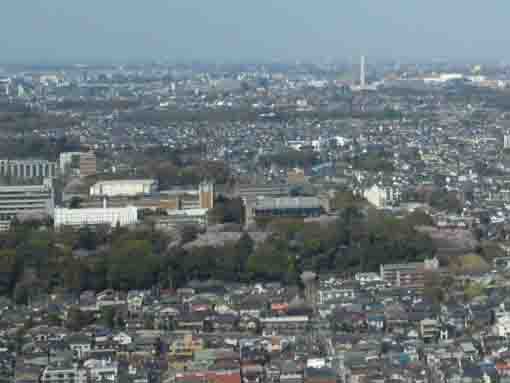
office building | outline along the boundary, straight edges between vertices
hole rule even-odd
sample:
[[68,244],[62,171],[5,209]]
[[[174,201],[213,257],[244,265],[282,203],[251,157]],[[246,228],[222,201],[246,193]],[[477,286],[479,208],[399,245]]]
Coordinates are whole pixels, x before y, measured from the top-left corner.
[[42,185],[34,185],[4,186],[0,186],[0,231],[8,230],[10,223],[14,218],[22,216],[49,216],[53,215],[54,205],[54,197],[52,184],[46,183]]
[[17,179],[46,178],[52,178],[57,176],[58,167],[56,162],[48,161],[46,160],[34,159],[12,160],[10,159],[0,159],[0,176]]
[[90,189],[90,197],[120,197],[122,196],[129,197],[148,195],[154,194],[158,189],[157,181],[152,179],[141,179],[139,180],[122,180],[100,181],[93,185]]
[[59,165],[62,173],[67,174],[79,175],[81,177],[85,177],[97,174],[97,163],[95,153],[91,151],[89,152],[69,152],[61,153],[59,159]]
[[238,195],[245,200],[254,200],[260,197],[270,197],[287,196],[289,195],[290,187],[288,184],[261,184],[257,185],[240,185],[238,188]]
[[135,224],[138,222],[138,212],[136,207],[128,206],[129,207],[113,208],[106,207],[102,208],[71,209],[63,208],[56,208],[54,214],[54,225],[57,230],[63,227],[68,226],[77,228],[85,226],[89,226],[106,225],[110,227],[116,227],[117,225],[124,226]]
[[187,226],[197,226],[202,228],[206,228],[208,224],[208,209],[189,209],[185,210],[167,210],[167,215],[160,218],[156,221],[156,227],[162,230],[167,229],[176,229],[181,228]]
[[252,208],[252,214],[255,218],[262,217],[315,217],[321,215],[321,206],[319,198],[315,197],[282,197],[278,198],[265,198],[257,200]]

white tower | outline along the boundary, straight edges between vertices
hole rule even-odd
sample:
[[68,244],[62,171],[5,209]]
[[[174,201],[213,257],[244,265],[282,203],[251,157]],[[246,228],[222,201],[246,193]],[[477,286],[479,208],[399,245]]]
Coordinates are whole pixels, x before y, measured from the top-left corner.
[[360,65],[360,86],[361,88],[365,87],[366,83],[365,76],[365,56],[361,56]]

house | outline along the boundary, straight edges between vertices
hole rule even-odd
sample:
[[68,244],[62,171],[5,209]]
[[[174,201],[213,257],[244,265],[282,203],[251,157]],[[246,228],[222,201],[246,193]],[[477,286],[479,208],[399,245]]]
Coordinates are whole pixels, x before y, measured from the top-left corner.
[[195,336],[191,334],[185,334],[184,336],[178,337],[169,343],[168,355],[170,359],[179,358],[184,358],[182,357],[191,358],[194,352],[200,351],[204,349],[204,342],[203,338]]
[[116,343],[120,345],[128,345],[132,343],[133,341],[133,339],[128,333],[124,332],[119,332],[115,334],[114,334],[112,338],[112,340]]
[[204,320],[206,316],[202,313],[194,312],[196,313],[182,314],[178,315],[175,319],[175,322],[177,329],[182,330],[190,331],[199,332],[203,331],[204,325]]
[[86,335],[81,333],[78,333],[66,338],[66,341],[70,348],[78,359],[83,359],[91,351],[92,347],[92,343],[91,338]]

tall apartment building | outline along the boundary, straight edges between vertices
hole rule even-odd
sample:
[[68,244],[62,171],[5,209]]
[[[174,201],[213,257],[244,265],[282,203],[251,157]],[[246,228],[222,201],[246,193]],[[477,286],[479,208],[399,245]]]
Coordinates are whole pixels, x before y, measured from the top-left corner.
[[33,159],[14,160],[8,159],[0,159],[0,176],[7,177],[11,177],[17,179],[43,178],[56,177],[58,172],[58,167],[56,162],[48,161],[47,160]]
[[0,186],[0,231],[8,230],[11,221],[16,217],[22,215],[29,215],[34,214],[52,216],[54,209],[54,194],[51,184],[48,182],[42,185],[36,185]]

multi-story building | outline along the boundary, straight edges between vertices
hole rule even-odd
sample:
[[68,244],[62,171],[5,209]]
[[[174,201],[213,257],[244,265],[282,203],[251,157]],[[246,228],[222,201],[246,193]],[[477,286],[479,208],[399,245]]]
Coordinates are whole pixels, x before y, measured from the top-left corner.
[[0,159],[0,176],[5,177],[10,177],[16,179],[45,178],[56,177],[58,173],[58,167],[56,162],[38,159],[26,159],[20,160]]
[[439,335],[440,327],[439,322],[435,319],[423,319],[420,323],[420,333],[422,337],[423,340],[428,341],[435,341],[438,335]]
[[125,226],[135,224],[138,222],[138,217],[137,208],[132,206],[126,206],[128,207],[116,208],[94,208],[78,209],[56,208],[54,214],[54,223],[56,230],[66,226],[75,227],[106,225],[113,227],[118,226],[116,225]]
[[96,156],[94,152],[88,152],[86,153],[81,153],[79,161],[79,165],[80,177],[86,177],[97,174],[97,163]]
[[301,333],[305,331],[309,322],[309,316],[281,316],[279,317],[271,317],[261,318],[260,320],[263,330],[263,334],[267,336],[272,335],[278,334],[282,334]]
[[259,185],[240,185],[238,188],[237,194],[245,200],[254,200],[260,197],[272,197],[285,196],[289,195],[290,187],[288,184],[263,184]]
[[8,229],[12,220],[17,216],[26,215],[35,215],[52,216],[54,208],[54,198],[53,189],[50,183],[46,182],[45,184],[41,185],[0,186],[0,231]]
[[391,186],[385,186],[373,185],[372,187],[363,191],[363,196],[366,200],[377,208],[381,208],[385,206],[391,205],[398,202],[401,196],[399,190]]
[[251,203],[246,201],[245,210],[246,223],[250,223],[257,218],[266,217],[281,217],[298,218],[315,217],[320,216],[322,210],[320,198],[315,197],[280,197],[278,198],[265,198],[259,199]]
[[44,369],[41,375],[40,379],[41,383],[85,383],[88,381],[87,377],[87,373],[86,369],[80,368],[77,364],[65,363],[56,363],[48,366]]
[[206,182],[202,182],[201,184],[200,182],[198,193],[199,191],[199,196],[200,208],[203,209],[212,209],[214,206],[215,193],[214,188],[214,184],[212,183]]
[[206,228],[208,224],[208,213],[209,209],[189,209],[185,210],[167,210],[167,215],[162,217],[157,220],[156,225],[159,229],[170,229],[181,228],[185,226],[198,226],[202,228]]
[[158,186],[157,181],[152,179],[141,179],[137,180],[122,180],[100,181],[93,185],[90,189],[90,196],[95,197],[118,197],[122,196],[131,197],[143,195],[150,195],[158,191]]
[[397,287],[416,288],[424,288],[425,272],[430,271],[439,270],[439,261],[435,258],[433,259],[422,262],[395,264],[380,265],[380,274],[383,281]]
[[90,359],[84,363],[84,366],[87,370],[87,377],[89,382],[104,382],[115,383],[118,381],[119,369],[118,362],[114,361],[98,360]]
[[91,151],[92,152],[69,152],[61,153],[59,159],[59,165],[61,172],[66,173],[71,173],[77,175],[81,177],[85,177],[93,175],[97,173],[97,162],[95,154]]

